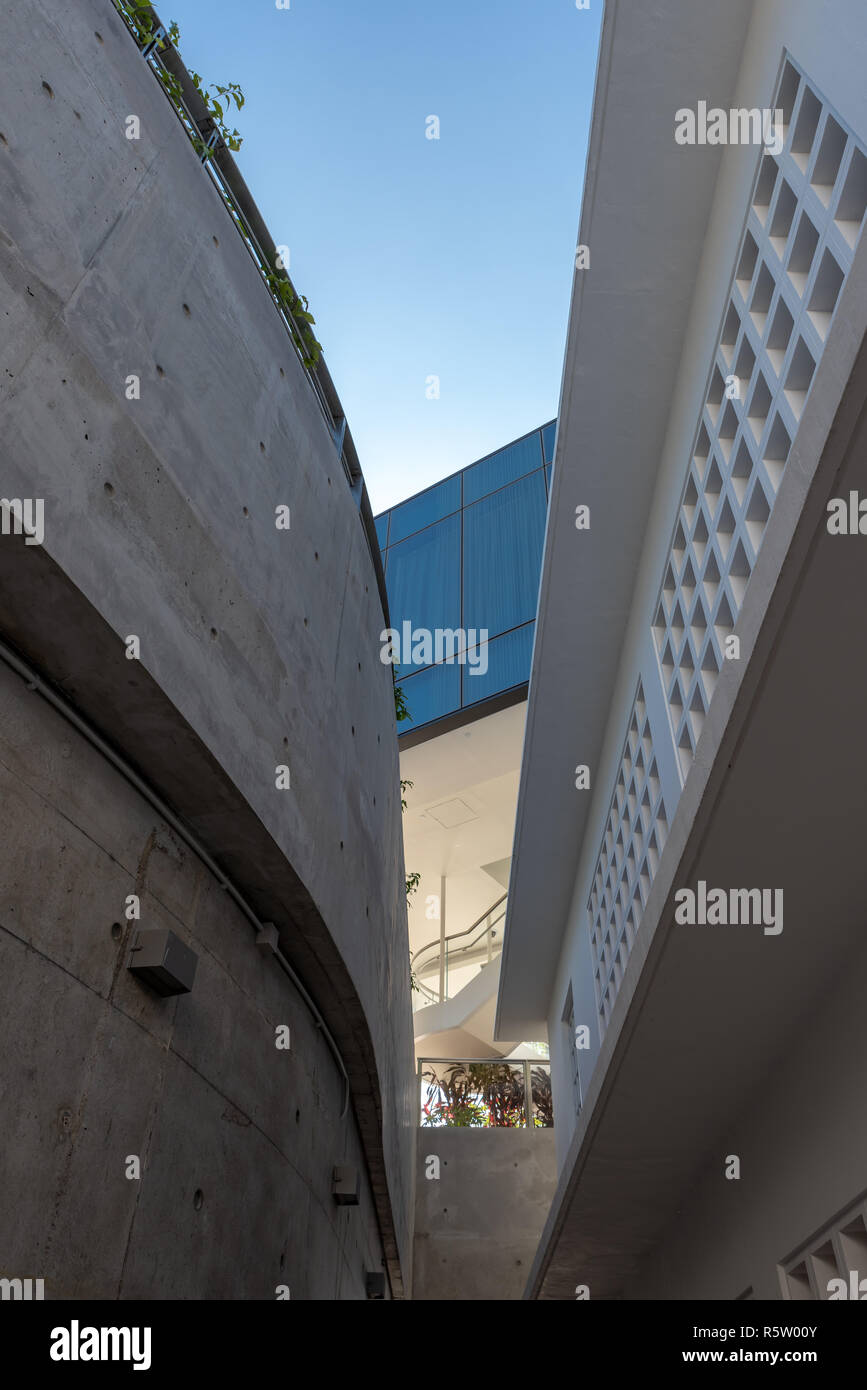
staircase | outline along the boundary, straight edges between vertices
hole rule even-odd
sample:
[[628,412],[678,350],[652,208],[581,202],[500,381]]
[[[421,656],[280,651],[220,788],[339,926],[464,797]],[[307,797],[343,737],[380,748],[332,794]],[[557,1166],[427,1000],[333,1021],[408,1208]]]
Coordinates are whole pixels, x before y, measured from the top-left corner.
[[443,1057],[468,1055],[493,1057],[505,1055],[516,1046],[516,1042],[493,1042],[493,1032],[507,896],[504,892],[469,928],[445,937],[442,943],[438,935],[416,951],[410,960],[417,987],[413,994],[414,1032],[417,1046],[424,1042],[423,1051]]

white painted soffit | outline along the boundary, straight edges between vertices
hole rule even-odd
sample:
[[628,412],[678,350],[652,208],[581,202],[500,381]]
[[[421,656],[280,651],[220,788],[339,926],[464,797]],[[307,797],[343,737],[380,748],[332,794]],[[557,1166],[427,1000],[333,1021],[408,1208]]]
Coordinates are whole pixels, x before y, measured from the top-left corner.
[[[661,453],[721,157],[721,148],[679,146],[674,139],[676,109],[704,101],[727,108],[731,105],[754,0],[641,0],[608,0],[601,40],[579,241],[590,248],[590,270],[575,272],[559,412],[558,438],[540,592],[497,1020],[498,1033],[526,1036],[546,1017],[590,803],[574,790],[574,766],[598,762]],[[581,502],[591,507],[591,527],[576,544],[575,508]]]

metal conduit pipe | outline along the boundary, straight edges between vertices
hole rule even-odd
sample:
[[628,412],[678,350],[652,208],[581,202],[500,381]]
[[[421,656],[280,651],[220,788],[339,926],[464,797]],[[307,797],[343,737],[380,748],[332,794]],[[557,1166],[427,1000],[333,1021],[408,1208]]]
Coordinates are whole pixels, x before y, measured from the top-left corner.
[[[0,658],[27,684],[28,688],[38,693],[92,745],[159,814],[200,860],[233,900],[258,933],[263,930],[263,924],[247,901],[195,836],[161,798],[74,708],[71,704],[42,679],[36,671],[4,642],[0,639]],[[302,997],[333,1054],[344,1082],[344,1101],[340,1119],[345,1118],[348,1109],[350,1092],[348,1072],[336,1043],[315,1003],[284,955],[274,946],[273,955]]]

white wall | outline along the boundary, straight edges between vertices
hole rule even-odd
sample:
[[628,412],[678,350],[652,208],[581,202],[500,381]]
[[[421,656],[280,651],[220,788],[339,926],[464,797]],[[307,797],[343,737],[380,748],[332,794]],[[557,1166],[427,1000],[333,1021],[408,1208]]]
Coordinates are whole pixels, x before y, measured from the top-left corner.
[[[731,146],[725,150],[683,351],[681,370],[672,400],[666,441],[660,459],[658,479],[617,678],[611,694],[608,722],[548,1016],[557,1125],[558,1166],[563,1164],[574,1130],[569,1062],[561,1016],[568,987],[572,983],[576,1022],[591,1023],[591,1051],[582,1055],[582,1083],[585,1091],[597,1057],[600,1043],[586,905],[632,705],[637,677],[642,672],[652,720],[667,808],[677,778],[659,679],[647,678],[657,668],[649,631],[693,446],[695,431],[710,374],[759,158],[757,148]],[[861,140],[867,140],[867,89],[862,78],[867,64],[867,26],[863,4],[856,0],[838,0],[818,6],[811,0],[758,0],[745,47],[734,103],[739,106],[770,106],[786,49]],[[673,137],[675,109],[694,103],[691,93],[682,100],[671,91]]]

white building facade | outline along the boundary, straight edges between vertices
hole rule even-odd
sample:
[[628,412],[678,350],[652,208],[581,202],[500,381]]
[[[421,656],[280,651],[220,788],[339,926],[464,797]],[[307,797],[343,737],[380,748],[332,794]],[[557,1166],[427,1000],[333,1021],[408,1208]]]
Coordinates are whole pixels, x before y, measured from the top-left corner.
[[725,6],[669,0],[650,9],[613,0],[606,6],[560,408],[496,1024],[502,1037],[539,1036],[548,1027],[560,1182],[527,1289],[528,1297],[655,1298],[829,1298],[836,1278],[867,1277],[867,1121],[862,1117],[867,1048],[860,1022],[867,972],[863,924],[865,744],[861,732],[867,677],[859,634],[867,559],[859,502],[867,493],[867,429],[862,418],[867,378],[867,252],[861,230],[867,203],[867,12],[853,0],[733,0]]

